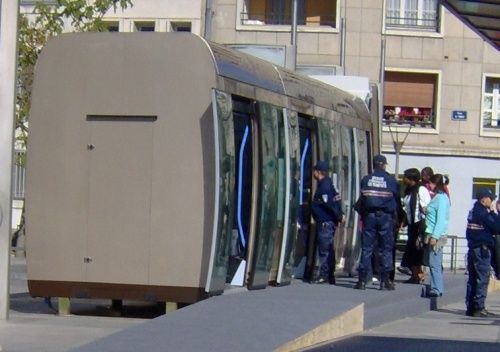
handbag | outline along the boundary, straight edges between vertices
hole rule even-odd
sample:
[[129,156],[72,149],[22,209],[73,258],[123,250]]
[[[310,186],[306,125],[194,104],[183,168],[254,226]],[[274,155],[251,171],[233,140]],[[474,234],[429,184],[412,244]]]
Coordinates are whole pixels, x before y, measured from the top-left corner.
[[421,220],[418,224],[417,235],[416,233],[415,240],[415,246],[417,250],[421,250],[424,248],[428,241],[428,239],[426,239],[426,235],[425,230],[426,229],[425,220]]

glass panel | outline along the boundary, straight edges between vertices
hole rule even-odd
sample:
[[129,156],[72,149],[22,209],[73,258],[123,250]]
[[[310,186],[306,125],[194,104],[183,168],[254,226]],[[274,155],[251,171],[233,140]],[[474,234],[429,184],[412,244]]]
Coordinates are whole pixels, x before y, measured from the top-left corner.
[[265,287],[269,281],[271,268],[279,259],[280,250],[279,244],[282,238],[283,226],[284,196],[279,197],[280,184],[284,185],[284,167],[280,167],[280,164],[284,166],[285,150],[283,135],[280,131],[283,127],[283,118],[281,109],[265,103],[259,103],[259,117],[260,175],[260,189],[258,222],[255,237],[255,249],[252,273],[249,284],[249,288]]
[[235,156],[235,207],[228,268],[226,282],[236,285],[244,285],[243,265],[246,270],[247,259],[249,254],[248,245],[253,218],[252,213],[253,173],[253,133],[251,115],[251,101],[232,96],[233,110],[234,132]]
[[[346,181],[343,176],[342,148],[341,139],[341,131],[339,126],[330,121],[326,120],[318,119],[318,139],[320,159],[328,161],[330,168],[332,181],[337,191],[341,196],[344,202],[344,185]],[[335,234],[335,247],[337,264],[341,258],[340,252],[343,246],[344,238],[344,226],[337,227]]]
[[234,179],[235,161],[234,132],[231,96],[226,93],[214,90],[212,103],[215,107],[214,112],[214,130],[216,158],[216,186],[217,184],[214,217],[214,227],[211,253],[206,291],[211,292],[223,291],[226,279],[229,246],[231,235],[234,204]]
[[489,127],[491,126],[492,118],[492,113],[490,112],[483,112],[483,127]]
[[298,233],[298,223],[300,190],[299,186],[300,178],[300,161],[301,157],[300,148],[300,134],[299,129],[298,114],[293,111],[287,111],[288,145],[289,173],[290,177],[289,182],[289,212],[286,241],[286,245],[283,259],[284,263],[281,278],[279,282],[281,284],[289,282],[291,280],[294,264],[294,251]]
[[484,109],[492,109],[493,105],[493,96],[491,95],[485,95],[484,100]]
[[[353,161],[357,156],[357,170],[353,167],[352,188],[352,204],[356,201],[359,195],[360,178],[368,173],[368,156],[369,142],[366,131],[355,129],[356,140],[355,141],[356,147],[353,151]],[[351,221],[348,227],[352,227],[352,234],[349,238],[349,244],[346,249],[345,256],[346,257],[345,272],[352,274],[356,272],[361,252],[361,236],[362,230],[361,219],[355,212],[353,208],[351,208]]]
[[310,206],[311,202],[312,178],[313,138],[313,134],[309,124],[309,119],[299,115],[300,160],[299,171],[299,204],[298,225],[299,229],[298,240],[295,246],[294,260],[295,272],[295,278],[302,279],[309,279],[311,276],[311,263],[310,259],[313,253],[315,236],[311,231],[311,210]]

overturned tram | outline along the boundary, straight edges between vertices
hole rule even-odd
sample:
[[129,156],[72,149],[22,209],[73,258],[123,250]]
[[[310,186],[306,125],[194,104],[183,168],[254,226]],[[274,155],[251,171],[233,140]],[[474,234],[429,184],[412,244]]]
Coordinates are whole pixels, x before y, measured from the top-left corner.
[[360,177],[369,171],[369,160],[378,146],[377,124],[372,119],[363,101],[346,92],[248,55],[205,40],[190,33],[76,33],[58,36],[44,48],[36,68],[32,102],[26,188],[27,270],[29,290],[32,296],[82,297],[182,302],[193,302],[224,291],[228,284],[255,289],[291,283],[292,278],[313,278],[317,270],[315,255],[315,224],[311,217],[310,205],[315,186],[311,167],[319,160],[328,160],[334,185],[341,194],[346,221],[335,233],[335,248],[338,268],[347,272],[355,271],[360,251],[357,216],[351,207],[358,195]]

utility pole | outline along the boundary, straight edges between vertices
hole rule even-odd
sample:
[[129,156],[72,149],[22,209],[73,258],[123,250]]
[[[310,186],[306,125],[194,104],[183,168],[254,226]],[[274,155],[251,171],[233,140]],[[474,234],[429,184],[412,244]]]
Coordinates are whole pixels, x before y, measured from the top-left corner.
[[287,54],[291,56],[291,60],[287,60],[287,67],[294,71],[296,70],[297,52],[297,28],[298,4],[298,0],[292,0],[292,4],[291,33],[291,42],[290,49]]
[[17,37],[17,25],[19,9],[19,0],[0,0],[0,124],[0,248],[0,319],[7,320],[9,313],[9,284],[10,262],[10,248],[12,201],[12,193],[11,189],[12,173],[13,147],[15,108],[16,75]]

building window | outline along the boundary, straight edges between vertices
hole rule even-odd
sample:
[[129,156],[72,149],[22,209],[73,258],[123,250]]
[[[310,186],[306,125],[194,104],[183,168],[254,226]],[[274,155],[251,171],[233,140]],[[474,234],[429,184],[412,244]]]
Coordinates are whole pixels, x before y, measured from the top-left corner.
[[478,191],[481,188],[488,188],[494,194],[498,195],[500,191],[500,179],[480,178],[473,178],[472,198],[475,199]]
[[406,72],[386,71],[384,78],[384,123],[388,124],[397,123],[409,124],[420,127],[436,128],[436,105],[438,93],[439,77],[437,73]]
[[431,31],[435,32],[439,31],[439,0],[386,0],[386,27],[393,29],[403,29],[418,30]]
[[104,21],[104,25],[108,32],[119,32],[119,22],[117,21]]
[[134,31],[139,32],[154,32],[155,30],[155,22],[153,21],[142,21],[138,22],[134,22]]
[[178,32],[191,32],[191,23],[189,22],[171,22],[171,31]]
[[492,77],[484,76],[483,87],[482,112],[483,128],[487,129],[491,129],[500,130],[500,77]]
[[[288,0],[243,0],[243,9],[240,15],[242,25],[291,25],[292,13],[292,1]],[[297,11],[297,25],[320,26],[336,27],[336,17],[337,1],[327,0],[298,0]]]

